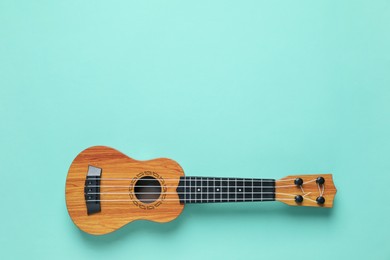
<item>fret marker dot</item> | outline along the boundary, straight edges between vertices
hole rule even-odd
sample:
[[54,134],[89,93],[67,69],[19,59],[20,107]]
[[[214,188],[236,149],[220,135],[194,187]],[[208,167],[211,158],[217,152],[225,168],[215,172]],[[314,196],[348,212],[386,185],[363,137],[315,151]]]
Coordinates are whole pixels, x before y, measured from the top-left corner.
[[200,191],[200,189],[197,190]]
[[216,190],[219,191],[219,189]]
[[238,190],[241,192],[241,189]]

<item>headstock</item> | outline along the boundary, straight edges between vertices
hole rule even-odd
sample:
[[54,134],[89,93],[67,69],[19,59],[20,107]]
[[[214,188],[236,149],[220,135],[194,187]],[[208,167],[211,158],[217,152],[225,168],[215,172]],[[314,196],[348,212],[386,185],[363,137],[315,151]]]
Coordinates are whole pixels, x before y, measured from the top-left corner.
[[310,175],[291,175],[275,181],[275,200],[285,203],[292,206],[305,206],[322,207],[331,208],[333,205],[333,201],[337,190],[333,183],[332,174],[314,174]]

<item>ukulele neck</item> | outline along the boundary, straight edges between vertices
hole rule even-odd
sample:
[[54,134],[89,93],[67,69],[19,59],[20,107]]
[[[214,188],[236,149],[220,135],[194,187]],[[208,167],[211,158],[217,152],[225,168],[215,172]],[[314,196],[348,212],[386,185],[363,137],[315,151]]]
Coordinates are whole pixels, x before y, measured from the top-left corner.
[[177,190],[181,204],[204,203],[237,202],[266,201],[275,201],[275,179],[262,179],[240,178],[225,178],[203,177],[181,177]]

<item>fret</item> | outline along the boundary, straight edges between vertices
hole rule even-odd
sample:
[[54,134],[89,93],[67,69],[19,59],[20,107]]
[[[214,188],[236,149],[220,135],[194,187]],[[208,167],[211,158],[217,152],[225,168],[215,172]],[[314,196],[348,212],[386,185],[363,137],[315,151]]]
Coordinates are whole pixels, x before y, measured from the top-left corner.
[[215,178],[213,178],[213,202],[215,202],[215,188],[216,190],[215,182]]
[[254,190],[253,192],[254,186],[254,180],[252,177],[251,187],[252,185],[252,201],[254,201]]
[[206,182],[207,188],[206,186],[207,198],[207,202],[215,202],[214,199],[214,193],[215,187],[213,183],[213,178],[207,178]]
[[223,191],[222,187],[223,183],[222,180],[224,179],[220,178],[220,202],[223,202]]
[[261,202],[263,199],[263,193],[264,191],[263,186],[263,182],[264,181],[260,180],[261,191],[260,198]]
[[235,195],[234,193],[235,196],[235,202],[237,202],[237,179],[234,180],[235,188],[234,187]]
[[200,181],[200,189],[197,190],[200,191],[200,198],[202,204],[203,202],[203,182],[202,184],[203,180],[201,176]]
[[[183,178],[186,179],[187,184],[187,188],[186,192],[187,196],[187,200],[183,201],[186,203],[191,203],[191,177],[187,177],[189,178]],[[180,182],[179,185],[180,187]],[[180,193],[179,196],[180,198]],[[187,191],[188,189],[188,193]]]
[[184,195],[183,193],[184,197],[184,201],[188,200],[187,199],[187,187],[186,182],[187,184],[187,180],[188,179],[184,178],[184,190],[183,188],[184,192]]
[[[183,201],[186,203],[190,203],[191,201],[191,181],[190,177],[188,178],[184,178],[185,182],[187,183],[187,187],[186,192],[187,196],[185,197],[188,199]],[[180,195],[179,193],[179,197],[180,199]],[[179,185],[180,187],[180,182]]]
[[275,180],[269,179],[254,179],[232,178],[190,177],[181,177],[177,190],[179,197],[181,203],[203,203],[224,202],[269,201],[275,200]]
[[203,178],[201,179],[202,185],[202,201],[205,203],[209,202],[209,198],[208,181],[209,178]]

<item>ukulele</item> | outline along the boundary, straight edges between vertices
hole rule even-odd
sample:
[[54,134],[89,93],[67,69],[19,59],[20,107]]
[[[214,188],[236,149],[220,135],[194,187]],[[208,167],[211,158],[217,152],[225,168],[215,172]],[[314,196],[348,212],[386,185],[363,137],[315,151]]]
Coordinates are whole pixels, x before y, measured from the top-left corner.
[[116,150],[105,146],[94,146],[82,151],[74,160],[69,169],[66,181],[66,205],[70,216],[77,227],[90,234],[99,235],[110,233],[135,220],[148,220],[158,222],[168,222],[179,216],[186,204],[201,203],[279,201],[292,206],[309,206],[325,208],[332,208],[336,191],[331,174],[292,175],[278,180],[272,179],[244,178],[200,177],[187,177],[179,164],[171,159],[162,158],[145,161],[135,160]]

